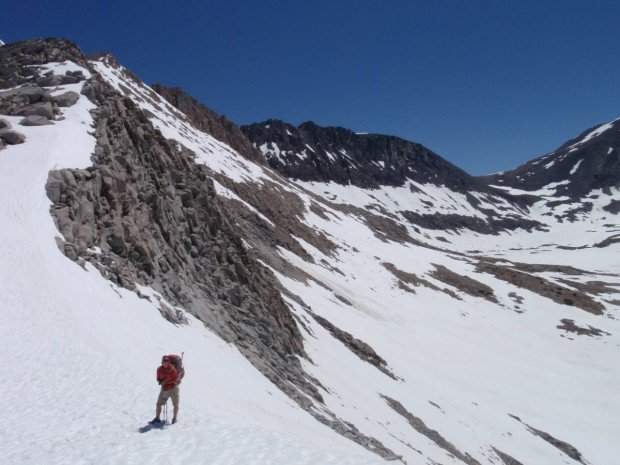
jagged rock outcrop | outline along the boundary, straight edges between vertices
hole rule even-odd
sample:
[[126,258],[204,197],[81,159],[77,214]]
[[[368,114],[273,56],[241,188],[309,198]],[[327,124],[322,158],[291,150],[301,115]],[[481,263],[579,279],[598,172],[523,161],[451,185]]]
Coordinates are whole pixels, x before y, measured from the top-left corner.
[[188,94],[183,89],[176,87],[172,88],[156,83],[151,86],[154,90],[162,96],[171,104],[187,116],[192,124],[198,129],[211,135],[218,140],[228,145],[242,155],[252,161],[263,164],[264,160],[263,156],[251,143],[236,124],[227,119],[226,116],[218,114]]
[[[68,60],[76,62],[83,60],[83,56],[76,44],[62,39],[56,39],[50,38],[16,42],[3,46],[0,51],[0,89],[8,89],[38,79],[37,70],[29,65],[38,64],[44,64],[50,62],[60,62]],[[48,84],[38,83],[36,85],[58,85],[54,83]],[[61,76],[59,84],[63,83]]]
[[[92,158],[93,166],[85,170],[63,170],[51,172],[45,189],[53,203],[52,214],[63,236],[62,249],[68,257],[80,263],[91,262],[106,277],[117,284],[131,289],[138,283],[152,286],[173,303],[187,309],[225,339],[234,343],[258,368],[286,391],[284,379],[292,379],[312,396],[316,395],[314,387],[306,382],[296,356],[304,356],[301,337],[289,310],[281,299],[273,277],[255,261],[249,258],[228,217],[223,214],[221,205],[205,169],[193,162],[192,154],[165,139],[131,100],[121,96],[96,75],[87,84],[98,106],[92,113],[96,123],[95,134],[97,145]],[[2,68],[2,77],[29,84],[37,77],[36,66],[52,60],[70,60],[88,69],[89,64],[75,45],[67,41],[51,40],[6,45],[0,52],[9,69]],[[50,91],[38,86],[35,93],[37,99]],[[74,101],[77,95],[69,94],[68,101]],[[28,74],[22,70],[28,64]]]
[[[68,59],[90,71],[93,75],[83,85],[81,94],[97,105],[92,112],[96,144],[90,168],[52,171],[45,187],[52,204],[51,213],[62,237],[57,240],[60,249],[68,258],[83,266],[89,263],[111,282],[141,294],[136,284],[147,285],[159,292],[172,304],[190,312],[225,340],[234,344],[249,361],[284,392],[321,422],[379,455],[388,456],[393,453],[376,439],[364,435],[353,425],[342,421],[326,408],[313,408],[314,402],[323,402],[317,387],[321,384],[303,371],[299,358],[306,357],[302,338],[292,313],[281,297],[280,288],[271,272],[247,251],[235,225],[242,222],[235,210],[224,205],[218,196],[208,167],[195,163],[194,154],[183,146],[167,139],[152,124],[147,113],[108,84],[87,61],[76,46],[67,40],[38,41],[36,47],[20,44],[6,46],[14,69],[0,72],[11,79],[23,76],[20,66],[25,62],[33,71],[19,84],[31,84],[37,77],[36,68],[52,59]],[[159,302],[161,314],[174,323],[183,324],[183,315]],[[39,85],[45,96],[45,86]]]

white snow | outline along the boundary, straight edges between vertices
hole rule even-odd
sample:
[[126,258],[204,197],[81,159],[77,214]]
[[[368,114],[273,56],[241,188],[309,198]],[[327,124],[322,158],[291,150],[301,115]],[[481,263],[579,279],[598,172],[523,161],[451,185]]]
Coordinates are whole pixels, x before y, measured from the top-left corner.
[[230,176],[235,176],[234,181],[239,182],[256,182],[261,183],[266,177],[263,168],[249,161],[227,146],[206,133],[200,131],[188,122],[185,116],[143,83],[136,82],[127,75],[124,69],[113,66],[106,58],[91,62],[92,64],[106,81],[122,94],[128,89],[129,95],[139,107],[147,111],[152,115],[151,122],[168,138],[176,141],[194,152],[198,163],[203,163],[214,171]]
[[597,137],[604,132],[612,128],[614,123],[620,119],[619,118],[607,123],[599,126],[587,134],[579,141],[571,145],[570,148],[572,149],[587,142],[596,137]]
[[271,226],[275,228],[276,227],[270,220],[254,207],[247,202],[242,199],[236,194],[232,191],[221,184],[217,181],[213,180],[214,185],[216,189],[217,194],[225,198],[235,200],[243,204],[247,208],[251,211],[257,214],[262,220],[266,222]]
[[[0,391],[5,406],[0,427],[2,464],[102,464],[125,463],[150,465],[156,463],[284,464],[381,464],[376,456],[320,424],[281,393],[242,357],[236,349],[222,341],[191,316],[189,326],[176,326],[163,319],[157,310],[162,297],[144,286],[140,290],[148,299],[113,285],[89,264],[83,269],[60,253],[54,239],[59,234],[49,213],[50,203],[44,191],[50,169],[87,168],[95,146],[89,100],[81,96],[76,105],[62,110],[66,119],[49,126],[18,128],[28,136],[25,144],[6,147],[0,154],[0,224],[11,226],[0,228],[0,338],[5,362],[0,369]],[[187,375],[181,387],[180,423],[167,430],[138,434],[136,430],[154,416],[154,404],[159,386],[154,382],[155,369],[162,354],[185,351]],[[19,118],[7,117],[14,125]]]
[[[489,256],[516,262],[566,264],[585,269],[591,274],[576,279],[605,281],[619,287],[618,243],[602,249],[592,246],[619,231],[620,225],[601,208],[620,196],[620,189],[590,192],[594,210],[574,223],[558,223],[547,204],[556,189],[567,182],[549,184],[538,192],[542,200],[526,213],[502,199],[479,192],[470,193],[483,207],[501,214],[521,214],[546,223],[548,232],[519,230],[490,237],[466,231],[415,231],[399,212],[406,210],[422,214],[438,212],[486,219],[463,195],[440,185],[415,183],[372,190],[334,184],[287,182],[191,126],[176,109],[103,59],[93,64],[109,83],[152,114],[151,121],[166,136],[195,152],[196,160],[233,182],[271,183],[299,197],[306,207],[303,222],[335,243],[335,250],[327,255],[300,237],[294,237],[313,259],[311,263],[280,247],[280,256],[313,278],[302,282],[272,270],[281,283],[316,313],[371,346],[399,379],[394,380],[356,356],[320,325],[298,301],[283,296],[298,319],[310,360],[302,360],[305,370],[321,382],[325,406],[315,403],[317,411],[328,409],[404,457],[408,464],[459,463],[456,459],[413,428],[379,396],[390,395],[461,450],[485,465],[500,462],[492,446],[529,465],[563,465],[571,460],[507,414],[517,415],[531,425],[575,446],[591,465],[609,465],[620,455],[616,432],[620,431],[620,404],[615,400],[620,380],[620,308],[611,302],[618,294],[605,294],[594,297],[606,307],[604,316],[593,315],[480,273],[462,252],[475,249]],[[4,413],[0,428],[2,462],[19,464],[198,463],[239,464],[378,464],[384,461],[313,419],[264,378],[233,346],[225,343],[188,314],[188,326],[175,326],[161,317],[158,308],[165,299],[150,288],[140,286],[142,297],[109,283],[89,264],[83,269],[60,253],[44,187],[50,169],[88,167],[94,146],[88,100],[82,97],[75,106],[63,110],[66,119],[51,126],[23,128],[27,142],[0,151],[0,224],[11,226],[0,228],[0,336],[5,360],[19,361],[19,368],[3,363],[0,374]],[[184,351],[188,374],[182,386],[180,422],[166,431],[136,432],[152,415],[157,389],[153,374],[161,354]],[[361,217],[337,210],[339,205],[352,205],[396,221],[429,247],[378,238]],[[432,276],[437,264],[492,287],[499,304],[466,294]],[[565,335],[556,327],[564,317],[608,331],[611,336],[593,337]],[[458,295],[460,300],[424,285],[404,284],[386,268],[386,263]],[[217,195],[238,201],[276,227],[272,222],[230,189],[216,181]],[[323,216],[309,206],[319,197],[331,202],[322,202]],[[560,273],[546,272],[543,277],[558,281]],[[449,237],[450,245],[436,240],[438,234]],[[515,194],[532,193],[498,186]],[[570,251],[557,246],[586,246]],[[518,305],[511,293],[524,299]]]
[[572,175],[576,172],[583,160],[584,159],[581,159],[574,165],[570,172],[570,175]]

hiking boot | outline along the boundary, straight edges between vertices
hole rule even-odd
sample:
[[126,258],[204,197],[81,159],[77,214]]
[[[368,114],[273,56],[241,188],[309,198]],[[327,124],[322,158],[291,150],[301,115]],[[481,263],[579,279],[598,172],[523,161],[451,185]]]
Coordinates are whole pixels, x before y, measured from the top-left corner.
[[150,424],[160,424],[161,422],[161,420],[160,419],[156,417],[157,418],[155,418],[148,423]]
[[175,418],[173,418],[171,424],[173,424],[177,423],[177,419]]

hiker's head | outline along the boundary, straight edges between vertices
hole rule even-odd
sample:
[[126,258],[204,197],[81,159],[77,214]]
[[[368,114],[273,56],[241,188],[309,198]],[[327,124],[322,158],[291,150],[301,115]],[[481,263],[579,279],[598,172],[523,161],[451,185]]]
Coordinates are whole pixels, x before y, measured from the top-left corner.
[[170,363],[170,358],[166,356],[165,356],[163,357],[162,358],[162,364],[165,364]]

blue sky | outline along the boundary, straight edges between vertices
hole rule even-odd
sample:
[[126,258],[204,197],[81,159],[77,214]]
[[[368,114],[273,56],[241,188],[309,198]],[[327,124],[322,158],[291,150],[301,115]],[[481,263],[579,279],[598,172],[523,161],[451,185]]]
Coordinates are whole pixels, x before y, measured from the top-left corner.
[[320,1],[290,1],[146,2],[33,1],[4,3],[0,17],[0,38],[7,42],[37,37],[65,37],[78,43],[86,53],[109,50],[147,83],[157,82],[181,87],[215,110],[241,125],[274,117],[296,124],[309,120],[321,125],[340,125],[357,131],[392,134],[421,143],[475,176],[508,169],[554,149],[587,128],[620,116],[620,22],[620,2],[590,1]]

